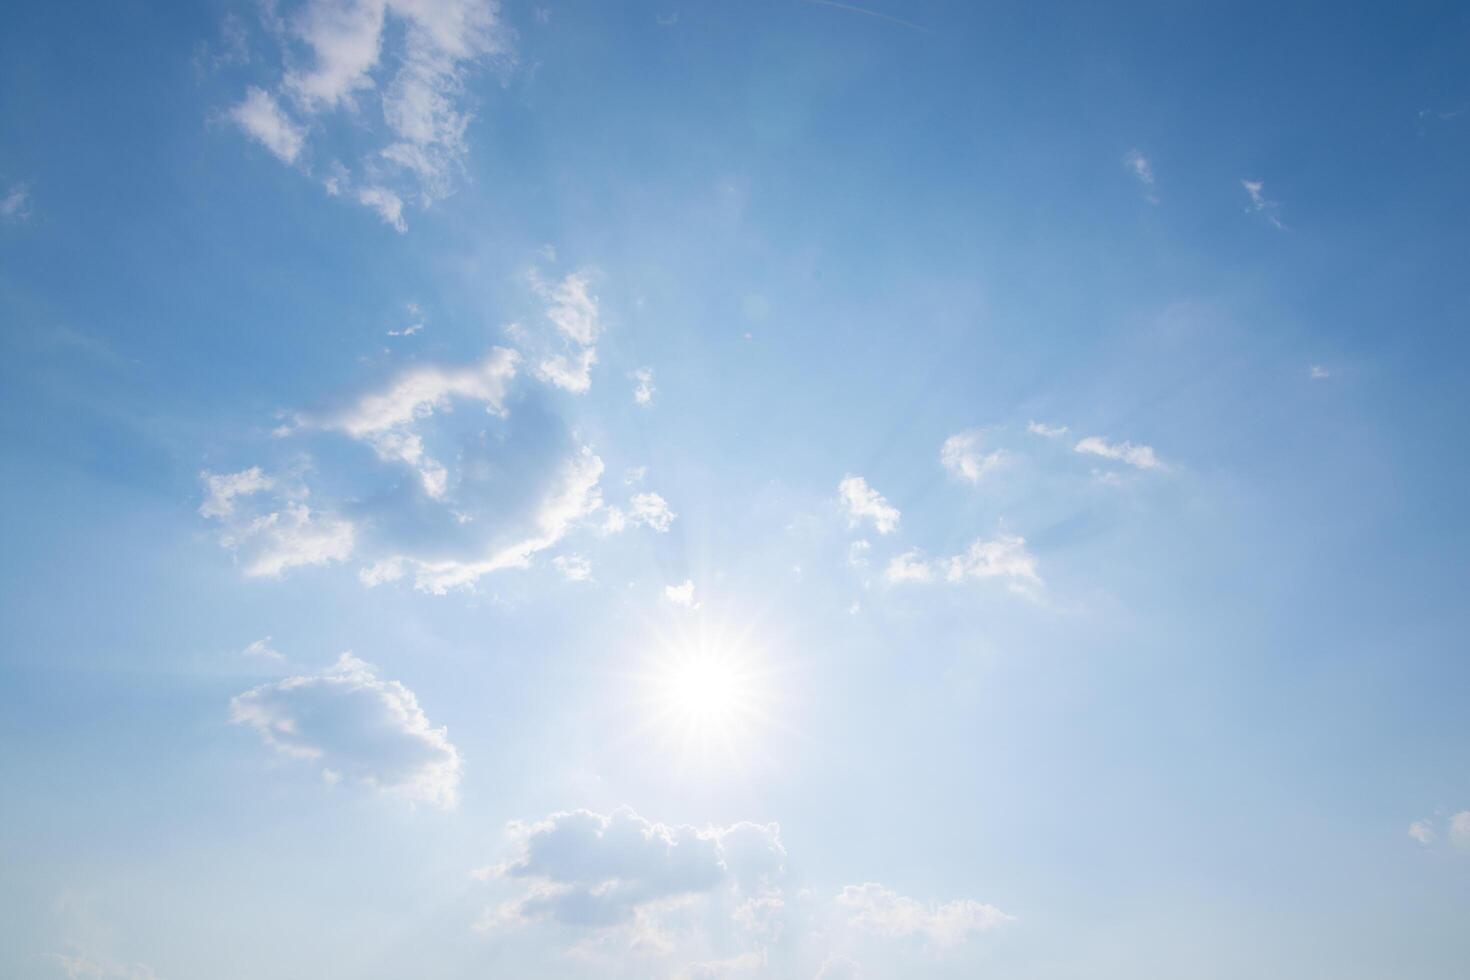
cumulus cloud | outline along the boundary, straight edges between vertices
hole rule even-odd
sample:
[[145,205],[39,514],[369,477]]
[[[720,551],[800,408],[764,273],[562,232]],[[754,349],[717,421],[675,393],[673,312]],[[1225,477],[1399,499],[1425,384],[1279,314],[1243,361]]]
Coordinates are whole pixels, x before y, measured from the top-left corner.
[[1076,452],[1122,462],[1140,469],[1150,470],[1163,468],[1163,464],[1157,457],[1152,447],[1145,445],[1135,445],[1129,442],[1111,444],[1099,436],[1090,436],[1079,441],[1074,448]]
[[991,578],[1003,579],[1012,590],[1026,594],[1043,584],[1036,569],[1036,558],[1025,548],[1025,539],[1015,535],[1001,534],[992,540],[976,539],[963,553],[947,558],[925,560],[918,549],[912,549],[892,559],[885,571],[885,580],[894,584],[943,580],[952,583]]
[[856,527],[864,520],[870,520],[878,534],[887,534],[896,529],[900,519],[900,511],[894,507],[880,494],[868,485],[862,476],[846,475],[840,482],[838,487],[840,503],[848,516],[850,527]]
[[413,692],[397,681],[382,681],[373,666],[345,652],[334,665],[319,674],[296,676],[259,686],[231,700],[231,721],[254,729],[268,746],[285,756],[306,760],[322,767],[322,775],[331,783],[346,777],[411,800],[446,808],[456,805],[462,763],[444,728],[432,728]]
[[647,366],[636,370],[632,373],[632,377],[635,382],[633,397],[635,403],[642,406],[650,405],[656,390],[653,384],[653,370]]
[[199,475],[206,488],[206,497],[199,509],[200,513],[221,523],[220,544],[244,562],[244,573],[252,577],[278,577],[288,569],[301,566],[324,565],[344,560],[353,553],[356,530],[352,522],[334,515],[315,512],[305,502],[305,490],[298,490],[283,499],[273,494],[265,506],[256,506],[247,513],[240,512],[240,501],[277,488],[277,481],[256,467],[231,474],[215,474],[205,471]]
[[661,533],[667,532],[677,517],[663,497],[655,492],[644,492],[635,495],[629,500],[626,509],[614,506],[609,507],[603,526],[604,532],[617,533],[629,527],[644,526]]
[[259,142],[284,163],[295,163],[305,143],[306,134],[304,129],[292,121],[269,92],[253,86],[248,88],[245,98],[230,109],[229,116],[244,132]]
[[[402,213],[404,198],[415,197],[426,206],[452,193],[467,156],[465,133],[471,119],[464,81],[475,68],[508,53],[508,32],[501,26],[497,0],[306,0],[273,19],[273,36],[281,42],[284,68],[273,91],[252,87],[231,114],[240,127],[286,163],[296,163],[307,149],[308,127],[291,119],[281,104],[288,102],[297,116],[323,125],[337,112],[351,121],[339,134],[367,140],[356,171],[366,179],[357,199],[400,230],[406,226]],[[355,179],[345,172],[330,178],[329,192]]]
[[457,399],[482,403],[489,415],[504,416],[504,399],[516,372],[519,357],[514,351],[494,347],[480,362],[463,368],[417,367],[396,377],[385,389],[368,394],[346,410],[321,419],[299,418],[298,423],[339,431],[370,446],[382,460],[403,463],[417,471],[423,491],[433,499],[444,498],[448,488],[448,472],[445,466],[427,452],[418,424],[450,406]]
[[553,566],[569,581],[590,581],[592,573],[592,566],[590,561],[583,556],[574,554],[556,556],[552,561]]
[[981,431],[969,431],[950,436],[942,443],[940,457],[943,467],[952,474],[974,484],[980,483],[984,476],[1001,465],[1006,458],[1002,450],[983,451],[984,435]]
[[1434,842],[1437,836],[1431,824],[1425,820],[1419,820],[1411,823],[1408,829],[1408,835],[1422,845],[1428,845]]
[[628,923],[640,909],[683,896],[707,895],[725,889],[749,893],[773,885],[783,873],[786,855],[777,824],[739,823],[725,827],[672,826],[651,822],[625,807],[607,815],[585,810],[556,813],[537,823],[510,825],[516,856],[493,872],[503,879],[526,882],[526,892],[494,913],[487,925],[546,920],[593,930]]
[[886,938],[924,937],[938,947],[953,946],[977,932],[988,931],[1015,919],[993,905],[962,899],[941,904],[921,902],[898,894],[880,884],[865,883],[845,887],[836,899],[838,905],[848,910],[851,923],[858,928]]
[[248,645],[241,651],[242,655],[261,657],[273,660],[282,661],[286,658],[271,645],[272,637],[268,635],[260,639],[254,641]]

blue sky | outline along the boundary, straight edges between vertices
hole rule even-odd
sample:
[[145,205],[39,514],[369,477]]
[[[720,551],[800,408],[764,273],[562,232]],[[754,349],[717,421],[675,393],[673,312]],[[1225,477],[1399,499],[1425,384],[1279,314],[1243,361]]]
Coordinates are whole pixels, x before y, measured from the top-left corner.
[[480,0],[224,0],[199,4],[35,4],[7,11],[0,39],[0,403],[3,440],[0,684],[0,975],[31,978],[1008,978],[1459,978],[1470,955],[1470,759],[1464,362],[1470,301],[1470,14],[1463,5],[711,2],[527,3]]

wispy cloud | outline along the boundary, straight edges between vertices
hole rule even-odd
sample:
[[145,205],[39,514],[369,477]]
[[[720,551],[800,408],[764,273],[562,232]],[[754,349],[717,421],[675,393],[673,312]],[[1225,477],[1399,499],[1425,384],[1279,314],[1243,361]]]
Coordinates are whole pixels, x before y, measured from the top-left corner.
[[1246,190],[1249,200],[1248,211],[1263,214],[1273,226],[1281,230],[1287,229],[1278,214],[1279,206],[1278,202],[1265,198],[1263,181],[1257,180],[1241,179],[1241,186]]
[[284,113],[274,97],[265,90],[252,86],[247,91],[245,98],[229,110],[229,116],[238,126],[283,162],[289,164],[294,163],[300,155],[306,140],[306,129],[295,123]]
[[1025,539],[1017,535],[1001,534],[993,539],[976,539],[961,554],[927,561],[919,549],[911,549],[893,558],[885,570],[884,577],[890,584],[919,583],[942,581],[956,584],[970,580],[1001,579],[1015,592],[1030,595],[1043,584],[1037,570],[1037,559],[1027,550]]
[[1164,469],[1163,464],[1157,457],[1152,447],[1145,445],[1135,445],[1130,442],[1110,443],[1098,436],[1089,436],[1078,442],[1074,448],[1076,452],[1122,462],[1134,467],[1147,470]]
[[1035,421],[1029,421],[1027,428],[1028,432],[1047,438],[1058,438],[1066,436],[1071,430],[1066,426],[1054,426]]
[[11,184],[0,199],[0,220],[15,222],[24,221],[30,217],[30,184],[25,182]]
[[1159,199],[1155,192],[1155,176],[1149,160],[1137,149],[1132,149],[1125,156],[1124,161],[1125,165],[1134,175],[1144,188],[1146,200],[1153,204],[1159,204]]
[[977,430],[955,434],[947,438],[941,446],[940,459],[944,468],[952,474],[974,484],[979,484],[985,476],[998,468],[1005,462],[1006,454],[1000,449],[984,450],[985,433]]
[[877,19],[891,23],[916,31],[924,33],[930,33],[930,29],[921,25],[868,8],[840,2],[836,0],[803,0],[803,2],[813,5],[827,7]]
[[886,938],[924,937],[939,947],[949,947],[963,941],[973,933],[988,931],[1013,921],[1014,917],[994,906],[967,899],[943,903],[924,903],[901,895],[879,884],[871,883],[846,886],[836,899],[838,905],[848,910],[853,924],[864,930]]
[[633,397],[635,403],[642,406],[650,405],[656,390],[653,384],[653,370],[648,367],[642,367],[632,372],[632,377],[635,382]]

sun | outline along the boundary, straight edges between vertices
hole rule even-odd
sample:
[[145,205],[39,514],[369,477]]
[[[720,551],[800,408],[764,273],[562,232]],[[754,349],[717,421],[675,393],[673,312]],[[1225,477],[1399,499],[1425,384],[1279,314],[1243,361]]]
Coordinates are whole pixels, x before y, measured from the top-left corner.
[[686,656],[667,666],[659,684],[661,688],[659,695],[667,712],[680,718],[687,725],[723,725],[733,720],[735,716],[748,707],[748,680],[728,661],[717,657],[695,654]]

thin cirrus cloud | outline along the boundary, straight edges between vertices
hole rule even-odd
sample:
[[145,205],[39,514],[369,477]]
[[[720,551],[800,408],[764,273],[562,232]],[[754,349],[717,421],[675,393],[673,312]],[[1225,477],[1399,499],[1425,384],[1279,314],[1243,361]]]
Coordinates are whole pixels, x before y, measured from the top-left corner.
[[1074,448],[1074,452],[1125,463],[1136,468],[1147,470],[1156,470],[1163,469],[1164,465],[1158,458],[1153,448],[1147,445],[1135,445],[1131,442],[1111,443],[1098,436],[1089,436],[1078,442]]
[[1247,192],[1249,203],[1246,211],[1263,214],[1273,226],[1280,230],[1287,229],[1279,216],[1279,203],[1266,197],[1264,191],[1264,182],[1260,180],[1241,179],[1241,187]]
[[871,883],[846,886],[836,898],[837,904],[849,913],[851,923],[858,928],[882,937],[897,939],[919,936],[939,947],[955,946],[975,933],[989,931],[1013,921],[1014,917],[993,905],[965,899],[942,903],[924,903],[899,894],[881,884]]
[[319,765],[323,779],[332,784],[346,778],[412,801],[449,809],[456,804],[461,773],[461,757],[444,729],[432,727],[412,691],[399,682],[380,679],[375,667],[345,652],[332,666],[318,674],[293,676],[246,691],[231,700],[231,721],[253,729],[266,745],[283,755]]
[[640,406],[647,406],[651,404],[657,389],[653,386],[653,370],[647,366],[634,370],[631,376],[635,383],[633,394],[633,401]]
[[1150,162],[1142,152],[1136,149],[1132,149],[1125,156],[1124,161],[1125,165],[1134,175],[1144,189],[1146,200],[1152,204],[1159,204],[1159,199],[1155,191],[1155,176]]
[[364,139],[354,172],[333,160],[332,175],[322,181],[331,194],[347,191],[396,230],[406,231],[405,202],[415,200],[426,207],[452,193],[465,168],[468,151],[465,135],[472,116],[465,89],[466,80],[477,67],[510,57],[509,32],[501,25],[496,0],[440,0],[431,4],[412,0],[307,0],[287,8],[267,7],[266,34],[280,49],[283,69],[272,87],[249,86],[242,99],[228,110],[230,120],[287,165],[305,166],[314,137],[338,121],[337,135]]
[[864,477],[848,474],[840,482],[838,488],[840,505],[847,515],[850,527],[856,527],[864,521],[870,521],[877,533],[885,535],[895,531],[901,518],[900,511],[889,503],[882,495],[868,485]]
[[546,303],[544,315],[552,324],[559,349],[545,353],[536,364],[536,373],[543,381],[570,392],[579,394],[587,392],[591,386],[591,370],[597,361],[596,343],[604,329],[598,299],[591,291],[593,272],[583,269],[568,274],[559,282],[547,282],[534,272],[531,276],[532,287]]

